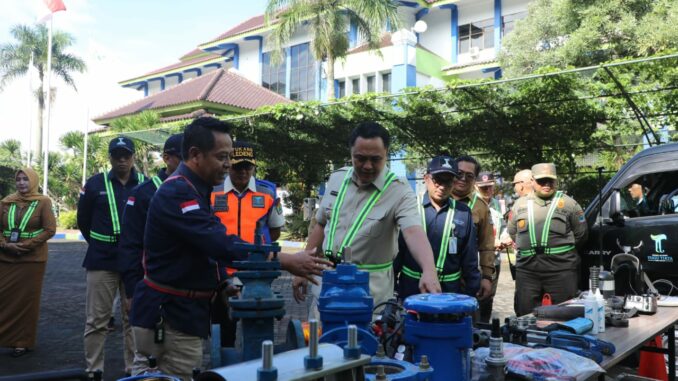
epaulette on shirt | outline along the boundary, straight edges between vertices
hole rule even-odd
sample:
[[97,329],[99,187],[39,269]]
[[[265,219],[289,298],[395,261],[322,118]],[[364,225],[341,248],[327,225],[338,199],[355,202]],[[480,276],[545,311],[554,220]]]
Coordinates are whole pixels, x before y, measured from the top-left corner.
[[178,178],[173,180],[169,182],[169,184],[173,184],[175,189],[174,193],[179,196],[185,196],[187,195],[193,190],[186,180],[181,177]]

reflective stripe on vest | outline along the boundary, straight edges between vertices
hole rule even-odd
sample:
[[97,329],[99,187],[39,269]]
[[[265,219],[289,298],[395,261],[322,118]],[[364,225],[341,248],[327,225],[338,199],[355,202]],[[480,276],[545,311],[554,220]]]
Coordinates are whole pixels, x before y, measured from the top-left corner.
[[151,179],[156,188],[156,191],[159,188],[162,183],[162,181],[159,176],[153,176]]
[[[103,177],[106,190],[110,216],[112,224],[113,235],[108,235],[92,231],[90,231],[90,238],[107,243],[116,243],[120,234],[121,229],[116,202],[112,183],[108,177],[107,173],[102,172]],[[139,185],[144,181],[144,175],[138,172],[137,173],[137,179]]]
[[[19,231],[21,232],[19,238],[33,238],[44,231],[44,229],[39,229],[33,232],[24,232],[25,229],[29,221],[38,205],[39,201],[35,200],[31,202],[18,227]],[[3,231],[3,235],[9,237],[11,234],[11,230],[16,229],[16,217],[17,207],[15,202],[9,207],[8,214],[8,226],[9,230]]]
[[540,241],[537,241],[536,232],[534,210],[534,200],[532,199],[527,200],[528,228],[531,249],[525,250],[520,250],[520,255],[529,256],[536,254],[537,252],[536,248],[540,247],[543,248],[545,254],[559,254],[567,252],[574,249],[574,245],[567,245],[551,248],[548,247],[548,241],[551,222],[558,203],[562,197],[563,193],[562,191],[557,191],[552,201],[547,213],[542,230]]
[[[446,275],[443,274],[446,259],[449,249],[449,242],[451,234],[453,234],[455,227],[453,220],[456,210],[456,200],[452,199],[449,199],[451,203],[448,207],[448,212],[447,212],[441,241],[439,249],[438,257],[436,261],[436,268],[440,282],[445,278],[452,276],[453,280],[458,280],[461,273],[459,271],[452,274]],[[427,223],[425,215],[425,210],[423,206],[423,194],[418,204],[418,208],[420,215],[422,218],[423,228],[426,233],[427,231]],[[408,268],[409,271],[413,274],[415,273],[420,274]]]
[[[458,281],[461,277],[461,270],[453,273],[444,275],[439,275],[438,279],[441,282],[447,282]],[[421,273],[413,270],[406,266],[403,266],[401,272],[407,276],[414,279],[421,279]]]
[[468,205],[469,207],[469,209],[473,210],[473,208],[478,198],[478,193],[474,193],[473,198],[471,200]]
[[[393,172],[389,172],[386,176],[384,185],[381,190],[375,189],[347,231],[336,253],[337,257],[341,257],[345,248],[350,246],[358,231],[361,227],[364,221],[374,206],[396,177]],[[353,169],[351,168],[346,174],[339,191],[332,212],[329,231],[326,248],[326,255],[331,256],[334,251],[335,236],[338,223],[339,213],[344,201],[345,196],[352,177]],[[392,262],[378,264],[364,264],[358,265],[358,268],[364,269],[368,271],[383,271],[387,270],[392,266]]]

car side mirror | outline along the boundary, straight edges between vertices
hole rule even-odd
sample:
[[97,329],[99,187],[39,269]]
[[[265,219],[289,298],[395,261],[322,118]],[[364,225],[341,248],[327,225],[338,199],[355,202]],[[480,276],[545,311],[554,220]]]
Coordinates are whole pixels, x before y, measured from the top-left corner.
[[607,223],[614,224],[620,226],[624,226],[624,217],[621,211],[621,198],[619,190],[614,190],[610,196],[610,200],[609,213],[610,218],[606,220]]

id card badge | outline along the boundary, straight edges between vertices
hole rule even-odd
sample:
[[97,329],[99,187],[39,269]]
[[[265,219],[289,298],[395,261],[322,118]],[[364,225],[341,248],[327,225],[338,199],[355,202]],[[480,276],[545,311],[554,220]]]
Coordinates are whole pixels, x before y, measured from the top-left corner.
[[214,205],[214,211],[217,212],[228,212],[228,202],[226,193],[221,195],[217,195],[215,198]]
[[11,243],[15,243],[19,242],[21,232],[20,229],[16,228],[15,228],[10,231],[9,242]]
[[450,237],[448,245],[448,254],[457,254],[457,237]]

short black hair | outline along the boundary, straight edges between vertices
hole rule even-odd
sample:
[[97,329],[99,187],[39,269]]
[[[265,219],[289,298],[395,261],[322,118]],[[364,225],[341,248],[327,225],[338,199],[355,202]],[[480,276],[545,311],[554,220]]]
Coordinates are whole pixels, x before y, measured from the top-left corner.
[[188,125],[184,129],[182,145],[182,156],[183,160],[187,160],[190,147],[196,147],[202,151],[205,152],[209,151],[214,148],[215,142],[213,132],[218,132],[225,133],[230,135],[233,126],[229,123],[212,117],[201,117],[195,119]]
[[474,175],[477,177],[479,174],[481,170],[481,166],[479,162],[473,157],[468,155],[462,155],[458,157],[457,156],[456,163],[463,162],[461,161],[473,163],[475,167],[475,171]]
[[390,136],[387,130],[383,126],[376,122],[370,122],[361,122],[351,133],[349,139],[349,147],[353,147],[358,137],[369,139],[377,137],[381,138],[385,148],[388,149],[390,145]]

